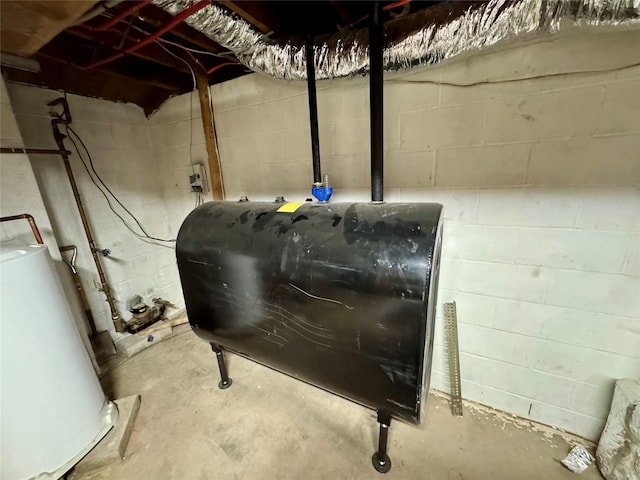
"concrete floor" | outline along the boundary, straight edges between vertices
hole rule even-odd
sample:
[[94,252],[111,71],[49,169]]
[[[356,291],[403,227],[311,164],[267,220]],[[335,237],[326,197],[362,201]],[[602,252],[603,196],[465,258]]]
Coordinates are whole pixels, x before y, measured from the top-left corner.
[[[113,399],[140,393],[142,404],[124,461],[90,474],[70,474],[72,480],[99,479],[139,480],[144,479],[306,479],[431,479],[435,480],[530,479],[569,479],[578,477],[558,463],[571,448],[561,437],[524,429],[484,411],[466,408],[464,417],[452,417],[446,399],[430,395],[425,422],[419,428],[395,422],[391,425],[389,452],[393,465],[392,471],[383,477],[372,469],[370,458],[377,444],[377,425],[374,412],[236,356],[226,354],[233,385],[228,390],[219,390],[217,365],[208,345],[189,330],[140,353],[113,371],[105,380],[105,389]],[[602,478],[593,465],[579,477],[584,480]]]

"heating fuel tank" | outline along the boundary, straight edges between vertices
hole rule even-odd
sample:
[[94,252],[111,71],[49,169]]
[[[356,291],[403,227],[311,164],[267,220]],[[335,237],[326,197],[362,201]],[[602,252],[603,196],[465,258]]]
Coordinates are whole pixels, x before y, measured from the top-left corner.
[[330,203],[292,202],[288,203],[246,202],[209,202],[193,210],[183,223],[177,239],[177,259],[189,321],[196,334],[205,340],[264,365],[378,411],[385,411],[397,419],[418,425],[429,385],[442,229],[442,205],[430,203]]

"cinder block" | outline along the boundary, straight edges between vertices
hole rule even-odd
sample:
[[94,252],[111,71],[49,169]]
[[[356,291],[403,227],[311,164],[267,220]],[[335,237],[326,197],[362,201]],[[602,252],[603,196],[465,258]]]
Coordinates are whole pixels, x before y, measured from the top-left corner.
[[112,429],[74,468],[74,473],[78,474],[91,472],[107,466],[121,461],[125,456],[126,449],[134,426],[141,403],[139,395],[133,395],[115,401],[118,411],[118,420],[116,425]]
[[522,417],[526,417],[530,404],[530,400],[526,398],[484,385],[462,380],[462,397],[501,410],[515,414]]
[[573,227],[582,198],[582,190],[578,188],[565,188],[561,189],[543,188],[520,188],[518,189],[490,189],[480,190],[479,197],[477,223],[489,225],[522,226],[558,227]]
[[478,191],[466,189],[450,190],[433,188],[435,189],[404,189],[402,193],[402,198],[398,197],[395,201],[417,201],[441,203],[444,207],[443,213],[444,219],[446,224],[472,224],[476,223],[476,217],[478,202]]
[[243,136],[258,133],[258,110],[256,106],[248,106],[226,111],[214,112],[214,118],[216,129],[216,134],[219,139],[238,136]]
[[237,102],[237,98],[233,89],[234,82],[221,82],[223,83],[218,83],[209,87],[210,91],[210,95],[213,105],[213,110],[216,112],[220,112],[233,109],[239,106]]
[[532,351],[532,365],[534,369],[583,382],[597,385],[612,379],[629,377],[634,378],[640,370],[640,359],[633,358],[608,352],[560,343],[549,340],[532,339],[533,344]]
[[[432,369],[430,377],[430,388],[443,392],[448,393],[450,392],[449,382],[449,378],[447,373],[434,369]],[[429,402],[428,398],[426,402]]]
[[524,367],[494,360],[487,359],[484,364],[483,375],[483,383],[497,389],[531,399],[566,408],[570,408],[576,386],[575,382],[567,378],[540,372]]
[[341,87],[333,88],[321,89],[317,91],[318,113],[319,118],[324,122],[346,122],[361,118],[368,118],[368,109],[365,109],[365,89],[360,85],[349,84]]
[[552,76],[541,79],[542,85],[542,91],[566,90],[572,88],[607,84],[616,80],[616,71],[609,71],[611,72],[591,73],[584,73],[580,75],[570,75],[572,74]]
[[365,118],[360,119],[347,122],[339,122],[336,124],[335,137],[336,155],[361,155],[370,156],[370,124],[369,120]]
[[616,80],[627,80],[631,79],[640,80],[640,66],[637,65],[617,71],[615,75]]
[[[302,128],[300,129],[281,133],[281,138],[283,153],[283,157],[284,161],[294,162],[297,161],[311,163],[312,156],[311,147],[310,130],[306,128]],[[321,156],[325,153],[320,145]]]
[[[442,254],[445,258],[493,262],[512,263],[517,255],[516,250],[520,247],[518,243],[519,232],[517,228],[505,227],[498,227],[479,225],[467,225],[445,224],[444,238]],[[535,262],[517,262],[519,263],[530,264]]]
[[[495,297],[507,298],[539,303],[543,302],[549,288],[549,282],[556,277],[549,269],[539,267],[461,260],[447,260],[446,268],[443,260],[441,271],[442,278],[451,277],[443,286],[447,288],[453,287],[458,291]],[[453,266],[451,274],[445,272]]]
[[536,143],[532,145],[530,162],[527,177],[527,183],[534,185],[636,185],[640,184],[640,162],[637,157],[640,144],[640,135],[586,138]]
[[[131,104],[127,104],[70,94],[68,96],[69,107],[73,116],[76,121],[81,120],[85,122],[97,123],[105,125],[116,124],[146,123],[146,118],[141,107]],[[53,98],[61,97],[60,93],[56,91],[57,95]],[[137,115],[131,113],[135,111]]]
[[[392,154],[401,151],[400,142],[400,114],[390,114],[385,111],[384,117],[383,138],[383,144],[385,151],[385,156],[387,151]],[[369,139],[370,137],[370,131],[369,133]]]
[[538,421],[544,424],[556,426],[570,431],[576,434],[591,440],[596,441],[602,431],[605,422],[604,420],[580,414],[572,410],[550,405],[537,401],[533,401],[529,417],[533,420]]
[[437,108],[412,112],[403,112],[400,117],[400,151],[432,150],[439,147],[477,145],[482,143],[482,132],[484,127],[486,110],[485,103],[468,105]]
[[363,154],[355,154],[351,155],[346,155],[326,156],[322,158],[322,166],[323,172],[331,175],[331,183],[334,188],[339,189],[363,188],[369,185],[367,156]]
[[[198,129],[202,130],[202,123],[188,120],[183,120],[174,123],[162,125],[158,128],[161,135],[162,135],[163,145],[167,147],[175,147],[195,143],[195,133]],[[192,134],[192,127],[193,129],[193,134],[194,142],[191,142]]]
[[586,271],[590,271],[606,273],[620,273],[626,254],[632,242],[628,234],[621,232],[602,232],[571,229],[551,229],[527,228],[518,230],[517,240],[509,251],[509,255],[514,263]]
[[[392,81],[385,83],[384,91],[384,111],[385,117],[395,115],[404,112],[429,109],[435,107],[439,104],[439,94],[440,86],[428,83],[415,83],[407,82],[395,83]],[[366,100],[368,106],[368,89],[364,89]]]
[[575,391],[572,403],[568,408],[581,414],[600,419],[606,419],[613,395],[615,384],[615,379],[601,382],[597,385],[582,383],[578,384]]
[[6,86],[11,102],[12,109],[17,114],[23,114],[47,116],[48,108],[47,103],[61,96],[61,92],[57,91],[10,82],[6,82]]
[[[232,163],[222,164],[222,173],[225,180],[225,190],[229,192],[236,192],[235,196],[230,198],[235,199],[240,195],[247,195],[252,200],[254,200],[255,195],[263,193],[266,187],[264,177],[264,165],[257,162],[257,159],[254,163],[238,164]],[[246,175],[247,172],[251,172],[251,175]]]
[[[230,164],[253,164],[257,163],[264,164],[282,162],[284,159],[282,139],[279,134],[257,134],[244,137],[237,137],[225,139],[219,142],[219,150],[220,160],[223,165]],[[247,175],[250,171],[245,169],[243,174]]]
[[640,278],[614,274],[572,271],[568,270],[554,270],[546,277],[549,284],[546,302],[551,305],[564,306],[588,311],[636,318],[640,318],[640,298],[638,294],[640,290]]
[[459,356],[461,376],[463,380],[482,384],[486,384],[485,377],[487,369],[487,364],[490,360],[481,356],[474,355],[464,352],[460,352]]
[[535,339],[524,336],[466,324],[459,324],[459,343],[460,351],[477,356],[482,357],[489,358],[526,367],[530,365],[533,359],[534,350],[536,345]]
[[[541,80],[522,80],[522,81],[502,83],[484,84],[472,86],[455,86],[443,84],[441,87],[441,94],[440,105],[444,106],[459,105],[467,105],[473,103],[484,102],[490,100],[500,99],[537,93],[541,90]],[[460,78],[458,82],[462,85],[469,81],[469,73],[467,73],[465,78]],[[450,72],[448,66],[445,70],[445,76]]]
[[[137,125],[114,124],[109,126],[114,143],[114,147],[123,150],[129,149],[136,150],[141,152],[148,153],[151,149],[149,130],[147,124]],[[200,126],[194,122],[195,127]]]
[[506,186],[521,185],[526,182],[527,166],[529,155],[529,144],[516,144],[514,145],[484,146],[459,149],[441,149],[437,151],[435,177],[435,185],[442,187],[459,186],[469,187],[480,186]]
[[443,304],[455,301],[456,305],[457,319],[458,323],[463,323],[491,328],[495,307],[495,303],[498,299],[481,295],[470,294],[439,288],[438,295],[438,302],[437,317],[439,323],[444,324]]
[[385,187],[411,188],[430,187],[433,183],[433,171],[435,152],[392,152],[385,156]]
[[[485,358],[468,354],[464,352],[460,352],[459,356],[460,364],[460,372],[462,381],[471,381],[479,384],[483,384],[483,378],[488,360]],[[446,343],[434,346],[433,356],[432,369],[439,372],[443,372],[448,378],[449,372],[449,361],[450,355],[447,348]],[[448,392],[449,389],[449,379],[447,378],[446,383]]]
[[640,79],[624,81],[607,84],[601,111],[598,117],[593,133],[598,134],[613,134],[636,133],[640,132],[640,96],[638,93],[640,90]]
[[[297,129],[302,125],[308,124],[309,119],[308,104],[306,96],[300,95],[260,104],[256,107],[245,107],[232,112],[237,112],[244,109],[257,108],[258,128],[258,132],[262,133],[283,131]],[[232,136],[245,135],[252,132],[233,133]],[[229,129],[233,132],[237,130],[232,123]],[[226,113],[228,115],[231,111]]]
[[586,87],[576,89],[538,94],[493,101],[487,104],[487,115],[483,138],[486,143],[494,143],[545,140],[587,136],[593,129],[604,94],[604,87]]
[[[230,84],[231,94],[235,99],[238,106],[252,105],[299,95],[304,95],[307,91],[305,82],[285,81],[271,78],[265,75],[257,74],[252,74],[238,78],[226,83]],[[320,89],[323,83],[319,83],[318,88]]]
[[[148,125],[151,126],[169,124],[188,119],[190,116],[195,119],[201,117],[201,112],[199,100],[199,96],[196,91],[195,93],[188,93],[170,98],[163,103],[158,109],[148,117]],[[211,87],[212,91],[213,88],[223,84],[219,84]],[[215,105],[215,97],[214,99],[214,107]]]
[[640,235],[630,235],[629,238],[629,247],[626,254],[625,259],[623,266],[622,273],[626,275],[630,275],[640,277]]
[[577,228],[592,229],[618,230],[640,232],[640,187],[595,187],[593,188],[585,188],[581,208],[575,224]]

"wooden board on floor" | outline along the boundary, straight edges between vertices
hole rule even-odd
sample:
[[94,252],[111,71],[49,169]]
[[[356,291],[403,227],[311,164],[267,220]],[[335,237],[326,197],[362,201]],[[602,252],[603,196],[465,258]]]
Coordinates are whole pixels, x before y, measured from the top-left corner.
[[188,318],[185,312],[183,314],[176,317],[170,320],[161,320],[157,322],[149,327],[136,333],[135,336],[146,336],[163,329],[168,328],[170,329],[176,326],[184,324],[188,322]]

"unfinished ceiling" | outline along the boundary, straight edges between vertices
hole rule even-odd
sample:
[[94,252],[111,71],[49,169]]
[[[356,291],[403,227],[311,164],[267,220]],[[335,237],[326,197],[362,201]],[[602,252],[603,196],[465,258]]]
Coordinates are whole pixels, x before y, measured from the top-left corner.
[[[59,89],[78,94],[139,104],[149,115],[170,96],[193,90],[192,68],[198,75],[205,76],[211,85],[251,72],[233,54],[207,36],[184,23],[185,14],[172,15],[146,0],[120,2],[116,1],[4,1],[0,2],[2,29],[3,73],[8,80]],[[341,31],[361,29],[366,26],[370,2],[352,2],[333,0],[312,2],[258,1],[226,1],[212,2],[243,19],[260,32],[275,40],[296,36],[303,40],[307,35],[327,35]],[[393,18],[428,9],[442,2],[402,0],[385,4],[386,16]],[[460,2],[444,2],[451,15],[460,13]],[[22,57],[34,59],[38,62],[22,65]],[[193,2],[194,11],[210,2]],[[478,2],[461,2],[468,6]]]
[[[324,1],[309,2],[177,0],[97,1],[0,1],[2,25],[2,63],[4,76],[9,80],[48,87],[82,95],[135,103],[151,114],[168,98],[194,89],[196,75],[210,85],[256,71],[281,79],[306,80],[306,43],[313,39],[316,78],[321,79],[360,75],[368,72],[368,21],[372,2]],[[381,2],[385,33],[384,70],[402,70],[435,63],[533,33],[556,34],[562,28],[637,27],[640,22],[640,0],[561,0],[421,1],[400,0],[393,2]]]

